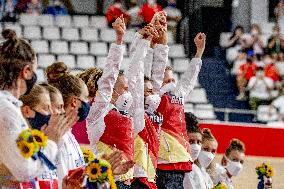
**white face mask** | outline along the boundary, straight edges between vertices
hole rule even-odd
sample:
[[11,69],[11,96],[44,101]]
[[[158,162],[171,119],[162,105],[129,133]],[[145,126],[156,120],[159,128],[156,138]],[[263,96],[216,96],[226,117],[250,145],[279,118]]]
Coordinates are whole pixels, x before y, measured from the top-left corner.
[[256,30],[252,30],[251,33],[253,35],[258,35],[260,33]]
[[157,2],[154,0],[148,0],[148,4],[153,5]]
[[272,60],[270,58],[266,58],[263,60],[264,64],[267,64],[265,65],[272,63]]
[[119,96],[115,104],[117,109],[120,111],[126,111],[130,109],[128,108],[130,108],[133,101],[133,100],[132,96],[130,92],[126,92]]
[[233,176],[237,176],[242,170],[243,169],[243,165],[239,162],[234,162],[230,160],[225,156],[226,161],[227,159],[227,165],[225,167],[229,173],[229,174]]
[[260,77],[263,76],[264,76],[264,72],[262,71],[258,71],[256,74],[256,76]]
[[191,144],[191,157],[193,160],[194,162],[198,157],[199,156],[201,149],[201,145],[195,144]]
[[176,88],[176,84],[172,82],[170,83],[168,83],[163,86],[160,90],[160,95],[162,95],[168,92],[173,92]]
[[145,111],[148,113],[154,113],[157,109],[160,103],[161,99],[162,98],[158,95],[151,95],[147,96],[145,101],[146,109]]
[[215,157],[215,155],[213,153],[201,150],[198,157],[198,160],[201,166],[201,167],[206,168],[208,167],[211,162],[212,162]]

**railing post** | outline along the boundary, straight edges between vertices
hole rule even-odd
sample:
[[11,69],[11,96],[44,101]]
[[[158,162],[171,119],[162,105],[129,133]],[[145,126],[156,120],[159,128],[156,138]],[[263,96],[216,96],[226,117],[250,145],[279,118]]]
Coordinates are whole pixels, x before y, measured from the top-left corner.
[[229,122],[229,113],[230,113],[228,108],[225,108],[224,115],[224,120],[225,122]]

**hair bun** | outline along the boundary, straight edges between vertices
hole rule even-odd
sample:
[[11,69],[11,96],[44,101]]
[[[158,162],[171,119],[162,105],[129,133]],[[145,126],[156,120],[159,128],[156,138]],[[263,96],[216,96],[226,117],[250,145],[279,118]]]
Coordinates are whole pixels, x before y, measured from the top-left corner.
[[4,29],[2,32],[2,37],[7,40],[16,40],[17,39],[17,35],[15,31],[11,29]]
[[47,77],[48,81],[48,82],[52,83],[56,82],[60,79],[63,78],[69,74],[68,69],[68,68],[65,63],[61,62],[57,62],[47,67],[46,72]]
[[245,147],[243,142],[238,139],[232,139],[230,143],[230,146],[234,149],[246,150],[245,149]]

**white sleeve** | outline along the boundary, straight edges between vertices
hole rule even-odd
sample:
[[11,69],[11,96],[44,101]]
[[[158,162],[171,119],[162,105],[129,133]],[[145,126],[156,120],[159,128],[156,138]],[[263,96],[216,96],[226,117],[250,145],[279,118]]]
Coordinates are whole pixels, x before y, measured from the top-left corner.
[[104,117],[106,116],[109,110],[109,107],[112,96],[114,86],[116,82],[119,72],[120,67],[123,57],[123,45],[118,45],[113,43],[110,48],[109,53],[107,59],[107,63],[101,77],[98,81],[98,93],[95,98],[95,100],[91,107],[89,114],[87,118],[87,130],[88,136],[90,143],[92,149],[95,149],[96,142],[98,141],[103,134],[105,129]]
[[144,75],[147,77],[151,78],[151,73],[152,69],[153,59],[154,49],[153,49],[149,47],[147,53],[147,54],[144,61]]
[[198,75],[200,71],[202,64],[202,60],[199,58],[193,58],[189,64],[189,66],[185,73],[182,76],[180,81],[178,82],[175,93],[176,96],[185,97],[192,91],[198,78]]
[[143,38],[143,36],[137,32],[136,32],[133,40],[130,46],[129,52],[130,56],[130,57],[134,55],[133,54],[136,50],[136,49],[138,46],[139,40]]
[[151,79],[153,80],[152,82],[154,93],[159,93],[161,87],[163,82],[164,74],[166,66],[168,61],[168,57],[169,47],[166,45],[159,44],[155,47],[154,52],[154,56],[152,68],[152,75]]
[[249,81],[247,87],[249,90],[252,89],[252,88],[255,84],[257,81],[256,77],[252,77]]
[[189,172],[191,173],[185,173],[184,182],[183,180],[183,185],[184,189],[197,189],[193,186],[195,186],[194,181],[194,180],[191,175],[193,173]]
[[[26,159],[21,155],[19,150],[16,144],[16,141],[19,135],[23,130],[28,129],[28,127],[25,122],[23,117],[16,111],[16,109],[10,106],[2,106],[0,110],[2,113],[0,117],[0,127],[1,131],[0,138],[1,136],[0,145],[1,152],[0,154],[0,158],[2,162],[9,170],[14,177],[19,181],[27,181],[41,175],[41,174],[45,172],[46,168],[44,164],[39,160],[33,160],[32,158]],[[57,152],[57,145],[52,141],[48,139],[47,145],[44,149],[43,153],[44,153],[49,160],[54,163]]]
[[145,111],[144,110],[144,62],[150,43],[148,40],[140,39],[138,42],[136,49],[131,58],[131,62],[130,63],[127,77],[128,79],[129,90],[132,94],[133,100],[132,104],[129,110],[130,115],[133,117],[134,131],[135,135],[136,134],[143,130],[144,126],[145,126],[144,115]]

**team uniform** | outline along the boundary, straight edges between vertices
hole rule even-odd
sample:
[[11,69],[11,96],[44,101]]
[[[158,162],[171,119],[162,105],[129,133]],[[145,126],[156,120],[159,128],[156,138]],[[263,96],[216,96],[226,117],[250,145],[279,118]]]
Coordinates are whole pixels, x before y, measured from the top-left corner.
[[[156,189],[156,171],[158,159],[158,154],[160,139],[159,140],[160,129],[163,119],[155,110],[155,109],[151,112],[145,112],[144,103],[144,94],[138,91],[144,91],[144,74],[147,76],[151,76],[151,67],[153,73],[154,77],[163,77],[165,67],[167,62],[168,52],[169,49],[167,45],[159,45],[154,49],[148,48],[147,55],[144,57],[142,57],[144,62],[139,63],[140,68],[134,68],[140,70],[137,81],[136,85],[130,86],[130,91],[132,90],[139,94],[139,98],[136,98],[138,103],[136,103],[139,108],[139,114],[141,115],[136,114],[135,118],[139,120],[134,120],[135,136],[135,146],[134,144],[135,154],[134,159],[136,163],[134,167],[134,178],[132,182],[132,188],[143,188]],[[142,38],[142,36],[137,33],[135,38]],[[158,87],[159,89],[162,83],[160,82]],[[132,48],[136,48],[137,46],[132,45]],[[134,40],[133,44],[137,45]],[[128,73],[132,73],[131,69]],[[154,63],[152,66],[152,60]]]
[[192,171],[192,160],[190,154],[190,145],[189,145],[184,113],[184,100],[187,95],[192,91],[196,82],[198,75],[202,65],[202,62],[200,58],[193,58],[189,64],[189,67],[184,74],[181,80],[177,85],[174,90],[170,90],[161,88],[161,102],[157,110],[157,111],[163,115],[163,123],[161,127],[161,132],[160,137],[161,139],[159,151],[159,157],[157,175],[158,175],[157,184],[158,188],[183,188],[184,173]]
[[[2,188],[31,188],[32,185],[34,188],[38,188],[45,183],[49,186],[53,184],[49,181],[50,179],[40,179],[40,176],[48,170],[47,166],[39,160],[33,160],[32,158],[26,159],[21,155],[19,150],[16,144],[16,140],[21,132],[29,128],[27,123],[22,114],[21,110],[22,102],[15,98],[12,94],[7,91],[0,91],[0,110],[1,114],[0,117],[1,138],[0,147],[1,151],[0,155],[1,171],[1,181],[0,183]],[[52,162],[54,162],[57,154],[57,145],[52,141],[48,139],[47,145],[42,151],[45,156]],[[42,180],[42,182],[38,181]]]

